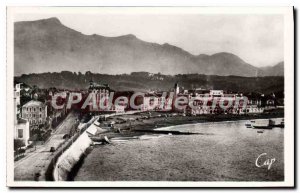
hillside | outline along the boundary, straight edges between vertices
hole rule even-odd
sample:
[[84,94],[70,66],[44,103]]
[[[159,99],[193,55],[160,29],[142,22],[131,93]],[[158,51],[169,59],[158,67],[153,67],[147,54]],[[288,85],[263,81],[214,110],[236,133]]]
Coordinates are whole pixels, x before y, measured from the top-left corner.
[[101,83],[105,83],[109,84],[111,88],[117,91],[151,91],[155,90],[164,91],[169,91],[173,88],[175,83],[178,82],[179,86],[185,89],[194,89],[198,88],[207,89],[219,89],[237,92],[258,92],[267,94],[279,92],[283,92],[284,88],[284,77],[279,76],[277,77],[249,77],[227,76],[206,75],[194,74],[182,74],[171,76],[172,75],[155,74],[144,72],[134,72],[130,74],[116,75],[98,74],[87,72],[85,74],[79,73],[73,73],[68,71],[64,71],[60,73],[52,73],[32,74],[15,77],[15,81],[23,82],[31,86],[35,85],[41,88],[47,88],[51,87],[73,89],[88,89],[89,81],[92,80]]

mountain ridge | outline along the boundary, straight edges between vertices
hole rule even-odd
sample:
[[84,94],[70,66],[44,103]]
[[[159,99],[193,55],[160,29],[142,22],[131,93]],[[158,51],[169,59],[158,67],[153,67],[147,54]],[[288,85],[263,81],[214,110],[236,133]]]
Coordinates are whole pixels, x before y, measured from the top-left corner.
[[23,21],[15,22],[15,29],[14,33],[15,37],[14,43],[15,47],[15,75],[32,73],[53,72],[67,70],[82,71],[89,71],[107,74],[117,74],[130,73],[136,71],[146,71],[152,73],[160,73],[173,75],[178,74],[198,73],[201,74],[227,76],[232,75],[249,77],[258,76],[273,76],[283,76],[283,68],[276,67],[258,68],[246,62],[239,57],[231,53],[223,52],[210,55],[202,54],[194,55],[181,48],[168,43],[160,44],[144,41],[131,34],[114,37],[107,37],[96,34],[88,35],[83,34],[62,24],[59,19],[52,17],[52,18],[33,21]]

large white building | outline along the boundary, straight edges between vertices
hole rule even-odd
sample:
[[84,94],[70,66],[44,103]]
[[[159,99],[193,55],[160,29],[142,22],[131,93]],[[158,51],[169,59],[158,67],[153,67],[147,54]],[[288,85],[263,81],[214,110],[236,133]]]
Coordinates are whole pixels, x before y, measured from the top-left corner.
[[39,101],[33,100],[29,101],[29,102],[22,106],[22,118],[29,121],[30,126],[43,124],[46,123],[47,115],[47,106],[43,103]]

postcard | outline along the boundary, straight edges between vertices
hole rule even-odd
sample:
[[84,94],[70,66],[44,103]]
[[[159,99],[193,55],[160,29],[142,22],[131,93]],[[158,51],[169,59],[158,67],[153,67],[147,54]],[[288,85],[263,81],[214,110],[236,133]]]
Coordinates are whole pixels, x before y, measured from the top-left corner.
[[7,186],[12,187],[294,187],[294,100],[294,28],[293,7],[7,7]]

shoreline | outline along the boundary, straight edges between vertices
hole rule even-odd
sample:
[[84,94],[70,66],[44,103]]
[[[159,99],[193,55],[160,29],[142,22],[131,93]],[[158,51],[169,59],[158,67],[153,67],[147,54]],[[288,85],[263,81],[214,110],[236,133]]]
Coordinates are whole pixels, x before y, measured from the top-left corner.
[[[231,122],[252,119],[258,119],[277,118],[284,117],[284,113],[278,113],[274,114],[272,113],[268,113],[270,114],[240,115],[232,117],[228,120],[228,116],[221,115],[215,116],[211,116],[203,115],[205,116],[185,117],[181,116],[182,118],[178,120],[178,117],[167,117],[172,119],[167,121],[173,121],[172,124],[168,124],[162,125],[163,120],[161,117],[157,118],[149,118],[150,123],[140,124],[130,124],[131,128],[129,131],[125,129],[125,133],[122,129],[120,133],[111,132],[100,134],[105,135],[109,138],[122,137],[129,137],[140,136],[149,133],[153,133],[150,131],[154,131],[157,129],[164,130],[161,128],[167,128],[176,126],[181,125],[196,124],[203,123],[226,122]],[[86,151],[80,158],[79,160],[74,166],[69,173],[67,181],[74,181],[86,158],[92,152],[94,148],[90,146]],[[115,124],[121,126],[123,129],[129,126],[125,124]],[[116,116],[112,116],[111,118],[121,117],[125,115],[118,115]],[[160,124],[159,127],[156,125]]]
[[[115,121],[116,123],[114,127],[117,128],[115,131],[111,131],[104,133],[100,134],[99,137],[105,135],[109,138],[118,137],[126,137],[139,136],[154,130],[159,129],[180,125],[193,124],[213,122],[222,122],[235,121],[256,119],[260,119],[279,118],[284,117],[284,112],[270,113],[257,114],[235,115],[228,114],[226,115],[221,114],[219,115],[208,115],[190,116],[186,116],[178,115],[169,117],[164,117],[164,115],[169,115],[173,113],[152,112],[151,118],[145,119],[140,118],[148,114],[145,112],[141,112],[143,113],[138,113],[130,115],[115,115],[108,118],[109,121]],[[120,118],[123,119],[127,119],[126,123],[117,123]]]

